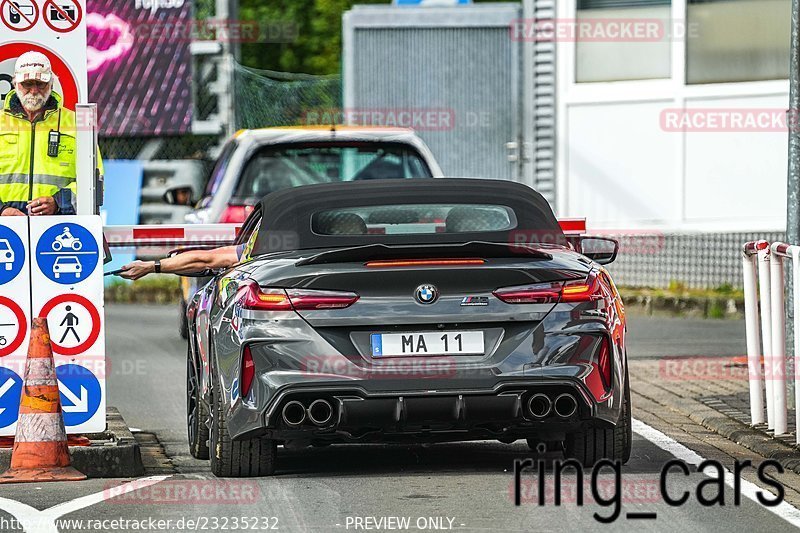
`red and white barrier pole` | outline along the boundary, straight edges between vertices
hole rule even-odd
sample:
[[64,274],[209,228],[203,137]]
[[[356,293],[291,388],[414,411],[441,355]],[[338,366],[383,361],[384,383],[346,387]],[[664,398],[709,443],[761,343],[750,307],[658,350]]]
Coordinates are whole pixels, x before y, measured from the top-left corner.
[[774,432],[775,436],[787,433],[786,371],[785,356],[785,291],[783,257],[779,252],[781,246],[786,246],[779,243],[773,243],[771,247],[770,272],[771,328],[770,352],[765,357],[766,380],[772,380],[774,400],[773,406],[774,424]]
[[[750,243],[750,248],[746,244],[743,256],[743,269],[745,318],[747,349],[750,399],[751,425],[763,424],[765,420],[764,411],[763,386],[761,356],[761,340],[759,330],[759,312],[757,302],[757,287],[756,248],[760,243]],[[766,241],[760,241],[762,247],[767,245]]]
[[231,245],[241,229],[241,224],[189,224],[187,225],[149,225],[127,226],[108,226],[104,228],[104,234],[110,248],[142,247],[185,246],[205,246],[209,247]]
[[771,351],[771,307],[770,298],[771,294],[770,287],[770,251],[768,247],[757,250],[759,289],[759,295],[761,314],[762,355],[764,353],[765,381],[767,408],[767,417],[768,429],[774,429],[774,404],[773,381],[772,377],[769,373],[769,362]]

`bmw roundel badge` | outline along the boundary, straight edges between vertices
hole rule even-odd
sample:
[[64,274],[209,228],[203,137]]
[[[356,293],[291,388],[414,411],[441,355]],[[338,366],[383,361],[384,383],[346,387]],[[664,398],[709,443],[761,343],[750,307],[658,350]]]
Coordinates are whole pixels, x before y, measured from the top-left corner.
[[419,303],[424,304],[432,304],[437,300],[439,296],[439,291],[434,285],[426,284],[418,287],[415,291],[415,298]]

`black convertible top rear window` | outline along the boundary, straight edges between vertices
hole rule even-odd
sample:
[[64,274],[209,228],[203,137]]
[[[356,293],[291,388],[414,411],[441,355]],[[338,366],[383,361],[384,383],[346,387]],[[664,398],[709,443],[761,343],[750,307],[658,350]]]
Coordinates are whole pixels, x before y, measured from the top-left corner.
[[381,205],[350,207],[322,211],[312,215],[312,231],[318,235],[422,235],[440,233],[458,233],[506,231],[516,227],[516,217],[509,207],[484,204],[404,204],[402,205]]
[[263,217],[252,255],[257,256],[278,251],[337,248],[377,244],[396,245],[457,244],[469,242],[566,244],[566,239],[547,201],[536,191],[522,184],[498,180],[436,179],[381,180],[303,186],[273,193],[264,197],[251,217]]

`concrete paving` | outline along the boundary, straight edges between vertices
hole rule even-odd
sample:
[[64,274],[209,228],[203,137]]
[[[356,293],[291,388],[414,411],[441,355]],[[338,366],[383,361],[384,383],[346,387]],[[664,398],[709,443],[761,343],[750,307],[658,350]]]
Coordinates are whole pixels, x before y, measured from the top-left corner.
[[[204,462],[189,458],[186,444],[184,414],[185,343],[178,337],[175,307],[111,306],[107,308],[108,354],[112,363],[109,381],[109,404],[117,407],[131,426],[158,435],[177,474],[127,494],[129,480],[93,480],[76,483],[4,487],[0,497],[0,509],[8,509],[2,498],[21,501],[38,510],[100,491],[106,496],[79,509],[64,508],[63,518],[85,522],[60,525],[58,531],[93,531],[133,529],[131,522],[113,524],[102,520],[137,520],[138,529],[181,531],[209,529],[249,530],[330,531],[456,530],[461,531],[592,531],[596,530],[701,531],[761,530],[786,531],[792,527],[785,519],[747,498],[735,506],[731,487],[726,487],[725,506],[704,507],[697,502],[697,486],[707,478],[700,474],[670,475],[667,487],[674,496],[688,490],[690,497],[684,506],[670,507],[661,499],[658,484],[663,463],[682,454],[647,432],[649,440],[634,434],[633,456],[622,472],[623,497],[620,517],[610,526],[601,523],[592,515],[609,516],[614,509],[588,501],[581,507],[574,503],[577,486],[565,475],[565,501],[557,507],[549,496],[540,507],[533,496],[535,475],[523,474],[523,505],[513,505],[513,461],[518,458],[534,457],[524,443],[481,442],[411,446],[333,446],[321,449],[281,451],[279,473],[275,477],[246,480],[215,480]],[[674,338],[675,354],[698,355],[717,338],[728,355],[738,352],[732,324],[714,321],[699,328],[696,324],[661,319],[631,318],[630,349],[643,364],[659,364],[655,359]],[[734,460],[754,457],[744,448],[726,448],[723,455],[712,444],[713,434],[689,433],[680,425],[690,419],[669,416],[673,411],[635,396],[634,415],[703,454],[711,454],[730,469]],[[599,476],[600,496],[613,494],[614,479],[608,473]],[[656,519],[636,519],[628,513],[656,512]],[[698,351],[693,350],[689,335],[698,335]],[[553,478],[548,472],[546,490],[551,493]],[[634,387],[635,391],[648,388],[646,382]]]

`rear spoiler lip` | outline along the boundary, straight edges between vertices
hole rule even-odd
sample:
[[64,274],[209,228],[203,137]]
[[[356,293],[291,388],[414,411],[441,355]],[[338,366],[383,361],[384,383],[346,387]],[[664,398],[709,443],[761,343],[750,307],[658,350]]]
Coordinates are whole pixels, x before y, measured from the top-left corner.
[[400,259],[437,258],[430,255],[434,249],[440,254],[451,251],[457,255],[447,256],[441,258],[457,258],[459,253],[467,257],[509,258],[525,256],[538,260],[553,260],[553,255],[531,246],[511,245],[507,243],[497,243],[477,241],[471,241],[466,243],[450,244],[412,245],[388,245],[379,243],[331,250],[326,251],[298,261],[295,266],[302,266],[346,262],[364,262],[383,259]]

